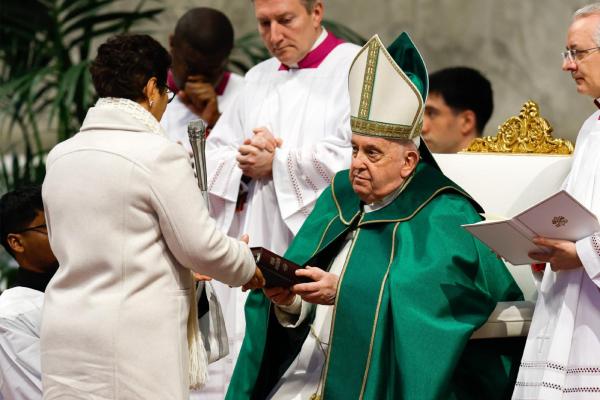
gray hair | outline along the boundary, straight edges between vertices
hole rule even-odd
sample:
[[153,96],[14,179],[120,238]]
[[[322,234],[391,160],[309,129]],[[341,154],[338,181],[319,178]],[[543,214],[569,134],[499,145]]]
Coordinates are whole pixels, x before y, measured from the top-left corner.
[[[593,3],[585,6],[577,10],[573,15],[573,20],[593,15],[600,15],[600,3],[596,2],[598,3]],[[600,46],[600,22],[596,29],[595,34],[593,38],[597,46]]]

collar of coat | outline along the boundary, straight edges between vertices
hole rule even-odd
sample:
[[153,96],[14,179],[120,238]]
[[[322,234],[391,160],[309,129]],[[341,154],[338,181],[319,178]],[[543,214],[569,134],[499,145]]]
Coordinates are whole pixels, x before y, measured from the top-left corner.
[[80,132],[84,132],[90,130],[111,130],[152,133],[165,136],[164,130],[154,116],[137,102],[122,98],[100,98],[95,105],[89,109],[85,119],[81,127]]
[[[334,178],[332,185],[332,195],[335,202],[340,220],[346,225],[356,224],[360,226],[377,223],[398,222],[411,219],[424,207],[436,197],[444,193],[454,193],[462,196],[469,200],[478,212],[483,212],[482,208],[462,189],[447,177],[435,166],[428,162],[420,161],[412,178],[398,197],[388,205],[379,210],[368,213],[362,214],[362,202],[352,188],[349,170],[340,171]],[[356,218],[361,218],[357,223]]]

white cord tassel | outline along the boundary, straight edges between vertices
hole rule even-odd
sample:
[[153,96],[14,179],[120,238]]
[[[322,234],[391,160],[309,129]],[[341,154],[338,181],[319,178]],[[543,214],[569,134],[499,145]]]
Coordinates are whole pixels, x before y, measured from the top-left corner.
[[198,318],[196,298],[196,286],[194,279],[190,296],[190,310],[188,318],[187,332],[189,355],[189,371],[190,389],[200,389],[205,385],[208,377],[207,375],[208,363],[206,351],[202,339],[198,324]]

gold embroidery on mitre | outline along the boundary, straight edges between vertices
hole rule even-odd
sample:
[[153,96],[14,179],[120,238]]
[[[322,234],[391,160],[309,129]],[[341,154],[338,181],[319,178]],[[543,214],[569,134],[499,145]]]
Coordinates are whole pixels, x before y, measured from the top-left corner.
[[573,145],[569,140],[557,138],[553,138],[551,134],[553,129],[549,122],[544,118],[540,116],[539,108],[538,104],[529,99],[522,107],[519,115],[510,118],[500,126],[496,136],[494,137],[489,136],[475,139],[465,151],[470,152],[524,153],[549,154],[561,154],[565,155],[572,154],[573,150]]
[[361,96],[358,114],[358,118],[368,119],[372,100],[376,72],[379,52],[379,43],[374,40],[369,43],[366,65],[364,73],[363,83],[361,92]]
[[413,130],[411,126],[372,121],[355,117],[351,117],[351,128],[352,132],[362,135],[387,138],[392,139],[411,139],[413,132],[419,130]]

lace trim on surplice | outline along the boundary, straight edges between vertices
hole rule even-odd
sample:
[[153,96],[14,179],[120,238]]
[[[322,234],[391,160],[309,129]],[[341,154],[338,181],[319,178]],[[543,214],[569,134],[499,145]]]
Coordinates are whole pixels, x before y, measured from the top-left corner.
[[[561,372],[567,375],[600,375],[600,365],[596,366],[566,366],[558,363],[550,362],[522,362],[519,368],[526,369],[549,369]],[[537,382],[517,381],[514,386],[523,387],[540,387],[547,388],[559,391],[563,393],[600,393],[600,386],[582,385],[584,386],[573,386],[567,387],[550,382],[543,381]]]

